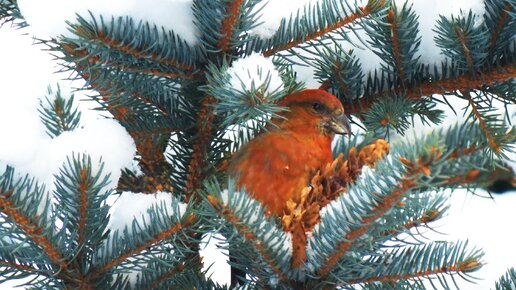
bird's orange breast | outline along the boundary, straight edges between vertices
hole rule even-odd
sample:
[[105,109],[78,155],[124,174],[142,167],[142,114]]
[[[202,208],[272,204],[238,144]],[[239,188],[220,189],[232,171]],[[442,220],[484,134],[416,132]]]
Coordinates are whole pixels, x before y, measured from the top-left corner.
[[238,188],[245,188],[247,192],[263,203],[270,212],[277,214],[282,214],[288,200],[300,194],[302,189],[309,185],[310,178],[323,166],[332,161],[331,146],[331,138],[318,134],[303,135],[288,131],[273,131],[259,136],[236,153],[229,164],[228,173],[237,180]]

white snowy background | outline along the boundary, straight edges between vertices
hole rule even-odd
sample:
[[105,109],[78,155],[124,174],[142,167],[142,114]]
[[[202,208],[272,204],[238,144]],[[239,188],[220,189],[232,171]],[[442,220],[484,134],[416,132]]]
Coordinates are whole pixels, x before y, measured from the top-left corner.
[[[191,0],[99,0],[79,1],[57,0],[19,0],[19,5],[30,26],[19,31],[6,26],[0,28],[0,169],[7,165],[14,166],[20,174],[31,174],[51,191],[55,175],[66,158],[73,153],[89,153],[96,162],[102,157],[106,165],[106,171],[112,174],[111,185],[116,184],[122,167],[135,167],[132,160],[135,153],[135,146],[127,132],[116,122],[106,118],[106,114],[91,110],[96,104],[85,101],[78,102],[83,115],[81,127],[51,140],[46,134],[37,110],[40,100],[45,96],[47,85],[59,83],[65,95],[72,90],[83,85],[80,81],[71,82],[64,79],[69,75],[54,73],[59,69],[51,56],[41,46],[33,45],[32,35],[44,38],[69,33],[63,21],[75,19],[75,12],[85,16],[88,10],[106,16],[130,16],[138,20],[148,21],[175,31],[193,45],[196,41],[196,31],[192,21]],[[480,279],[474,285],[457,278],[461,289],[482,290],[494,288],[494,283],[510,267],[516,267],[516,234],[514,230],[516,199],[516,192],[497,196],[493,199],[479,197],[462,191],[456,191],[451,194],[451,206],[448,216],[434,225],[437,230],[445,235],[429,231],[427,237],[437,240],[469,239],[470,243],[484,249],[486,265],[474,275]],[[433,42],[433,29],[439,14],[450,16],[471,9],[480,16],[483,12],[483,1],[453,0],[423,1],[410,0],[419,16],[422,36],[421,60],[430,63],[444,59]],[[126,193],[113,201],[111,227],[119,229],[131,221],[134,216],[142,216],[150,205],[167,201],[167,194],[145,195]],[[262,24],[251,32],[269,38],[278,26],[282,17],[286,17],[304,5],[316,0],[269,0],[263,10]],[[214,280],[226,284],[229,280],[229,267],[225,264],[226,257],[218,251],[212,239],[203,254],[206,266],[215,263],[211,268]],[[364,69],[368,70],[381,66],[378,57],[366,50],[358,50]],[[243,66],[249,65],[251,70],[258,65],[265,69],[271,69],[270,61],[255,55],[250,60],[239,62]],[[309,88],[317,86],[310,70],[299,68],[299,79],[305,81]],[[444,125],[450,124],[461,118],[456,116],[447,108],[443,107],[449,114]],[[86,92],[75,93],[76,100],[87,100]],[[16,282],[0,285],[0,289],[10,289]],[[235,67],[232,72],[237,74],[242,67]],[[414,132],[428,131],[419,126]],[[464,105],[457,101],[453,105],[459,108]],[[477,194],[487,196],[484,191]]]

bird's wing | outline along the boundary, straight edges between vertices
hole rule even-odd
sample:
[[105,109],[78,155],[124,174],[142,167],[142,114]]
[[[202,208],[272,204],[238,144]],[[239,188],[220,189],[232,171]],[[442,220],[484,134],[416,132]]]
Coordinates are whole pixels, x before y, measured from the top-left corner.
[[308,186],[309,172],[307,167],[306,160],[309,148],[307,148],[294,137],[289,134],[269,134],[261,135],[243,148],[234,156],[227,172],[232,176],[238,179],[238,186],[243,187],[256,198],[266,205],[269,210],[276,213],[281,213],[287,201],[301,191],[303,187]]

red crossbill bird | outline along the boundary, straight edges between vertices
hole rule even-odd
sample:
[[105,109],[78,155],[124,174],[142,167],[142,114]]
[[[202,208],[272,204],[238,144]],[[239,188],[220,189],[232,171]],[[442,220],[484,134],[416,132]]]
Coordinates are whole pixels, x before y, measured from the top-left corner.
[[335,134],[350,134],[349,120],[344,113],[343,105],[335,96],[325,91],[314,89],[309,89],[286,96],[280,103],[281,106],[288,107],[287,111],[279,113],[280,117],[271,119],[273,126],[269,126],[268,131],[260,135],[242,147],[232,158],[229,163],[228,174],[237,180],[237,186],[244,189],[263,204],[268,212],[278,215],[282,214],[289,199],[294,198],[301,193],[303,188],[307,187],[311,178],[319,170],[332,161],[331,143]]

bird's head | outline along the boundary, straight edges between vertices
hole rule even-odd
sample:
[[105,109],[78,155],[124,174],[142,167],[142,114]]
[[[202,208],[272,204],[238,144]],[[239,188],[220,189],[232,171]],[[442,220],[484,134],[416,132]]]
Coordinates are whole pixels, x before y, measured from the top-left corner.
[[326,136],[332,137],[336,134],[349,134],[351,133],[349,120],[344,113],[344,109],[342,103],[333,95],[325,91],[316,89],[308,89],[286,96],[280,103],[281,106],[288,107],[288,111],[280,113],[284,120],[273,120],[273,122],[281,128],[306,134],[309,133],[322,134]]

